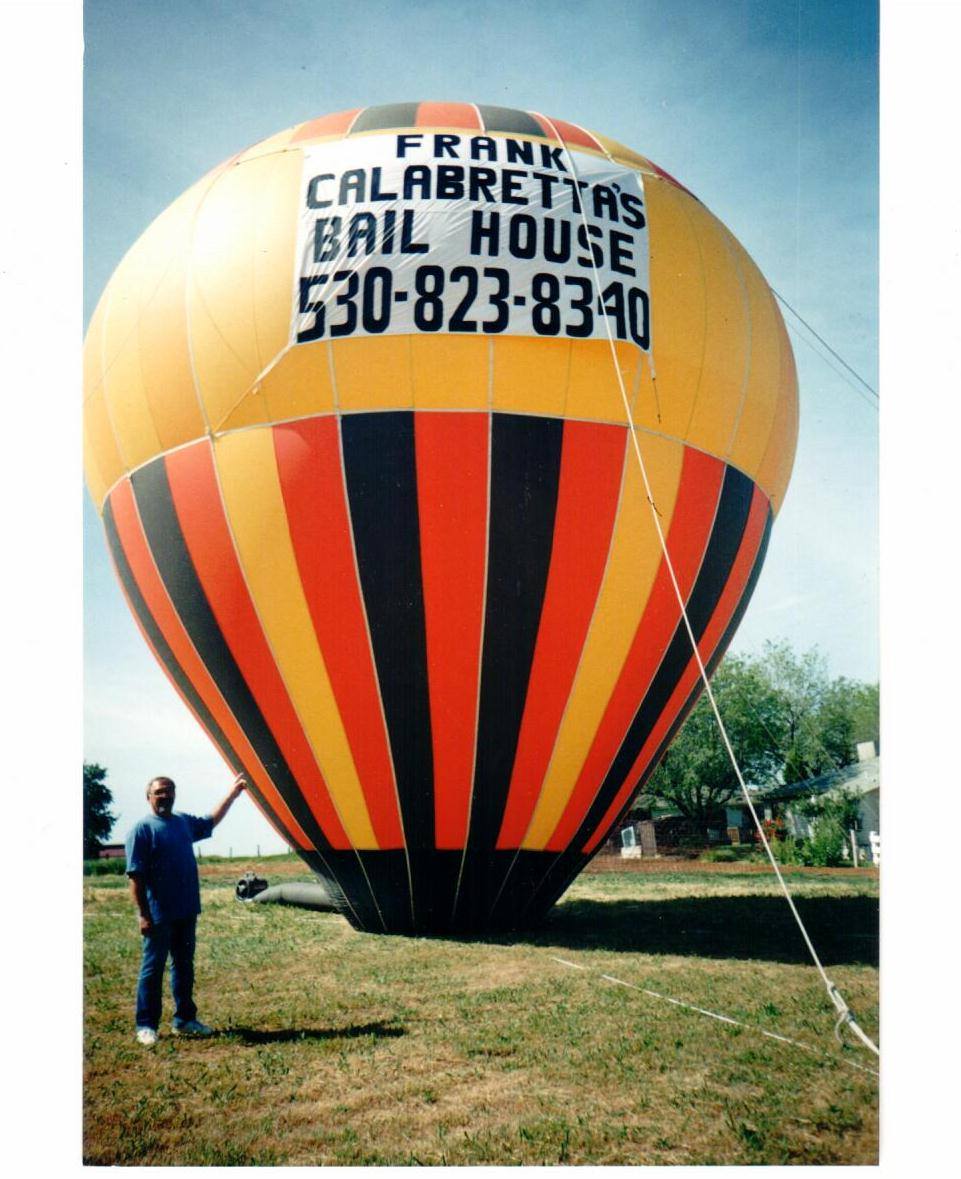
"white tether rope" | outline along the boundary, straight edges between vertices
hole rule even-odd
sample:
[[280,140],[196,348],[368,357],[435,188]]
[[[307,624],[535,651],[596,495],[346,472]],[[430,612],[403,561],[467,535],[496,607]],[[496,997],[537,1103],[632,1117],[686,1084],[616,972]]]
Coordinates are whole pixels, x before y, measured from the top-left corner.
[[[725,1024],[753,1032],[765,1037],[826,1059],[839,1062],[857,1070],[877,1076],[877,1071],[866,1067],[844,1057],[838,1058],[802,1042],[738,1020],[732,1017],[715,1012],[624,980],[602,972],[599,976],[602,981],[635,990],[645,995]],[[580,964],[559,957],[551,956],[551,960],[565,966],[588,973],[588,968]]]
[[[842,1026],[847,1025],[863,1044],[879,1056],[879,1049],[860,1027],[837,987],[827,975],[787,887],[755,809],[725,727],[700,654],[668,549],[640,448],[632,412],[618,361],[615,343],[601,288],[599,272],[593,250],[589,250],[594,284],[610,348],[614,368],[630,431],[630,435],[662,552],[705,691],[716,720],[720,734],[746,803],[768,858],[814,963],[819,972],[838,1017],[835,1027],[835,1035],[839,1041]],[[551,127],[557,140],[563,145],[575,183],[575,193],[580,189],[579,177],[571,150],[550,119],[542,115]],[[580,210],[586,233],[589,228],[585,199],[580,199]],[[649,354],[653,372],[653,350]]]

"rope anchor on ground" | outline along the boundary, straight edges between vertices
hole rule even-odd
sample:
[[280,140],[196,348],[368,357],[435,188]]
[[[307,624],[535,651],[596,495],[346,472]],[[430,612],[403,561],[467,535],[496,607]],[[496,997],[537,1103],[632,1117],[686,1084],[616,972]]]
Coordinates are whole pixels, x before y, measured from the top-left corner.
[[842,1027],[846,1025],[862,1043],[880,1057],[879,1049],[861,1028],[850,1008],[834,983],[829,980],[828,985],[828,992],[838,1013],[838,1018],[835,1025],[834,1034],[839,1044],[843,1046],[844,1042],[841,1032]]

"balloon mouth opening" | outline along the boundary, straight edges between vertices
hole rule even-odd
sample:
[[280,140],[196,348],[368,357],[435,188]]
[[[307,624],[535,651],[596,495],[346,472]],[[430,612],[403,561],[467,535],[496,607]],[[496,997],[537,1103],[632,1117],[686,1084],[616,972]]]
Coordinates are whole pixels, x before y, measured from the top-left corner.
[[299,851],[301,858],[310,866],[329,898],[331,911],[343,916],[354,929],[363,932],[403,936],[453,938],[460,940],[513,937],[541,928],[549,912],[591,858],[586,853],[506,850],[464,855],[463,850],[422,850],[409,852],[409,863],[404,851]]

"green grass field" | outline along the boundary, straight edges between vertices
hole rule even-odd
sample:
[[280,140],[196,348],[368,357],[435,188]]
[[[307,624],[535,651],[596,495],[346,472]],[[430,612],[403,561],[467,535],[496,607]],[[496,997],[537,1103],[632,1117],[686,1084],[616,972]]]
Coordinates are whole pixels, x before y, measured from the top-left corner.
[[[201,1017],[222,1030],[209,1041],[183,1041],[164,1034],[155,1049],[143,1049],[133,1040],[132,1011],[140,938],[123,878],[85,877],[85,1065],[84,1160],[91,1164],[228,1165],[311,1164],[871,1164],[877,1160],[878,1083],[873,1055],[833,1040],[834,1013],[773,878],[744,866],[655,863],[635,871],[587,871],[535,934],[492,940],[414,939],[357,933],[340,917],[274,906],[244,906],[233,898],[233,884],[248,867],[271,880],[310,878],[291,857],[258,863],[236,860],[204,865],[197,990]],[[872,1039],[878,1036],[878,882],[875,873],[802,871],[787,878],[823,961]],[[603,975],[734,1018],[750,1027],[740,1029],[605,979]],[[804,1043],[809,1051],[762,1036],[759,1028]]]

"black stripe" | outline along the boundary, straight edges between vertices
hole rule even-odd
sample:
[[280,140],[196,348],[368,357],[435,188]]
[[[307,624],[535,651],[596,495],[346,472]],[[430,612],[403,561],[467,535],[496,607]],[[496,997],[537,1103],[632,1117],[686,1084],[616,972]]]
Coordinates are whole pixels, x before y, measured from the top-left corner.
[[346,415],[341,422],[346,485],[360,579],[394,765],[404,831],[414,883],[415,911],[432,904],[431,882],[416,871],[417,854],[434,848],[433,763],[427,672],[426,632],[420,554],[413,413],[405,411]]
[[297,822],[318,850],[328,849],[330,844],[303,798],[300,789],[235,660],[216,620],[186,545],[176,513],[163,458],[133,473],[132,481],[143,526],[159,572],[169,596],[202,661]]
[[485,131],[493,132],[504,132],[545,137],[545,132],[538,122],[525,111],[493,105],[478,105],[477,109],[480,113]]
[[[561,853],[534,891],[531,912],[546,913],[548,897],[551,904],[560,896],[587,861],[581,848],[593,832],[589,832],[581,841],[575,840],[565,852]],[[706,666],[708,677],[712,676],[734,636],[753,595],[767,552],[774,514],[768,509],[766,524],[750,575],[731,619],[723,634],[714,654]],[[680,727],[689,714],[703,690],[703,683],[699,680],[668,733],[616,819],[609,827],[609,831],[615,830],[624,818],[637,795],[653,773]],[[591,857],[603,848],[603,839]]]
[[158,625],[151,614],[130,566],[116,527],[112,505],[108,499],[104,508],[103,519],[107,540],[121,581],[132,609],[147,635],[156,655],[183,695],[187,699],[207,733],[221,751],[234,773],[243,772],[247,779],[251,791],[291,847],[297,844],[284,824],[263,798],[249,769],[242,761],[178,662]]
[[400,103],[368,107],[355,120],[350,130],[351,135],[364,131],[398,128],[411,128],[416,126],[417,111],[420,103]]
[[557,419],[494,413],[492,421],[488,565],[476,760],[468,840],[458,913],[465,903],[491,907],[499,890],[501,877],[491,877],[489,855],[496,843],[509,790],[543,604],[553,542],[564,423]]
[[493,848],[501,824],[514,762],[542,610],[553,542],[564,423],[557,419],[501,414],[492,416],[489,547],[478,729],[478,749],[471,813],[469,845]]

